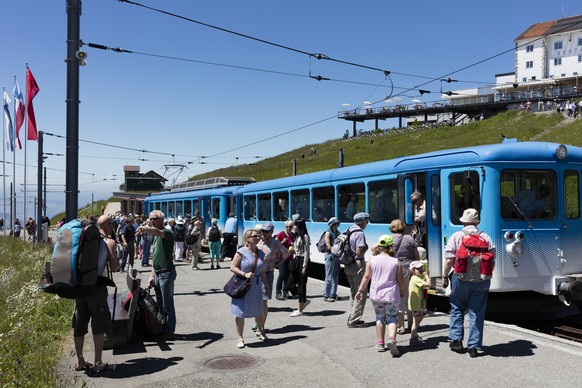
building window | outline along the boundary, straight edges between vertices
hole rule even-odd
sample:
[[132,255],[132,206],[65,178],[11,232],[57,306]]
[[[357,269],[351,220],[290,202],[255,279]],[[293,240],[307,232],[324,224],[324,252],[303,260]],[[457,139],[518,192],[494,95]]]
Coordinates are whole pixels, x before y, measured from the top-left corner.
[[558,41],[554,43],[554,50],[559,50],[563,48],[563,43],[562,41]]
[[578,45],[581,46],[582,46],[582,38],[578,38]]
[[533,52],[534,46],[532,45],[527,45],[526,48],[526,52]]
[[533,61],[527,61],[526,64],[526,68],[533,68]]
[[557,66],[562,64],[562,58],[555,58],[554,61],[554,65]]
[[578,62],[582,62],[582,55],[578,55]]
[[523,83],[526,83],[527,81],[527,77],[523,77],[522,80]]

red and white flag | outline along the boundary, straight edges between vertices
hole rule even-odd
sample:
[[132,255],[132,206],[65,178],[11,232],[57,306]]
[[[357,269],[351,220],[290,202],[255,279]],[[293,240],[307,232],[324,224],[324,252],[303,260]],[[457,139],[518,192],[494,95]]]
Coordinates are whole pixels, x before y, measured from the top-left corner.
[[15,121],[16,127],[15,129],[18,148],[22,149],[21,142],[19,136],[20,130],[24,122],[25,116],[25,106],[24,99],[18,84],[15,79],[15,83],[14,87],[13,92],[15,103]]

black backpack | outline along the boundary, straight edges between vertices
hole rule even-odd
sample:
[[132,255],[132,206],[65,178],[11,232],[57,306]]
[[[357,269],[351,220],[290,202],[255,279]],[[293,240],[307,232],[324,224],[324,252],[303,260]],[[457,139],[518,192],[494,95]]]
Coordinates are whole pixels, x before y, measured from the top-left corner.
[[215,242],[220,241],[220,231],[218,227],[213,225],[214,226],[211,226],[208,236],[208,240],[212,242]]
[[183,242],[185,238],[185,226],[182,224],[176,224],[175,227],[175,241],[179,242]]

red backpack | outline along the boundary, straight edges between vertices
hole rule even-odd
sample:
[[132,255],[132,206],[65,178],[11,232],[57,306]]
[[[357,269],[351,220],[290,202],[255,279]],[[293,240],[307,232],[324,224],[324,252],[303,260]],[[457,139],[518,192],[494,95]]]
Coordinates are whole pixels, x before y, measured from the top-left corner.
[[456,250],[456,258],[454,264],[454,273],[460,280],[472,282],[483,282],[484,280],[491,279],[494,266],[494,257],[493,253],[489,251],[489,243],[480,235],[481,231],[474,233],[469,233],[462,231],[466,234],[462,238],[461,246]]

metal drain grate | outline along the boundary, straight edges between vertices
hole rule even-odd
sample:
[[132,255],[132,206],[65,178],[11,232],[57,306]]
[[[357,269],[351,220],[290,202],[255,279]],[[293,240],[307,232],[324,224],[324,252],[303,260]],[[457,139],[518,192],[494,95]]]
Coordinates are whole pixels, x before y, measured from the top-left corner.
[[254,366],[258,363],[254,358],[246,356],[226,356],[207,360],[202,366],[212,369],[225,370],[231,370],[242,369]]

